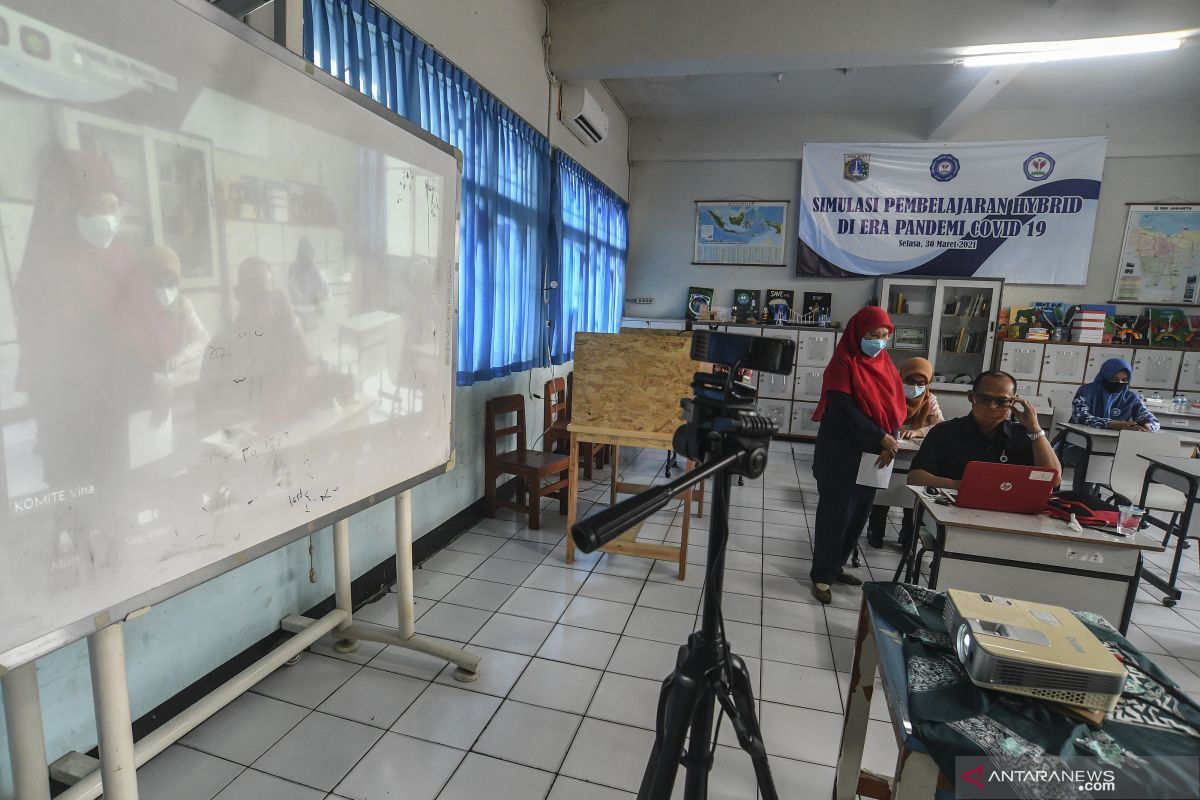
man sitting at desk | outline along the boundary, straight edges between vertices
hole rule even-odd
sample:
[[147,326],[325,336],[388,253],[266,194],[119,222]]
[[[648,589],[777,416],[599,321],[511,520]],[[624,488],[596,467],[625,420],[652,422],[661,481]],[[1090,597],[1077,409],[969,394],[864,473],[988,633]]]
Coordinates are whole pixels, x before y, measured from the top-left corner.
[[1036,410],[1030,401],[1016,395],[1016,380],[1006,372],[994,370],[980,373],[967,396],[972,408],[969,415],[941,423],[929,431],[911,465],[907,481],[909,485],[958,489],[967,463],[973,461],[997,462],[1054,469],[1061,477],[1061,465],[1038,421]]

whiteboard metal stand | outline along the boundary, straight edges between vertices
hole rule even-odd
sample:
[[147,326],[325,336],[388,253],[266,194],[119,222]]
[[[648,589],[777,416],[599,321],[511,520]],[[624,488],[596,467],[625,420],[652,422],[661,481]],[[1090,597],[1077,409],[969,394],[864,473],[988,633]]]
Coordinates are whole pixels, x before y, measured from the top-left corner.
[[[358,640],[375,641],[425,653],[456,664],[455,678],[463,682],[476,680],[481,657],[414,634],[411,496],[406,490],[395,498],[396,519],[398,631],[389,631],[378,626],[355,626],[352,619],[349,527],[347,519],[333,524],[336,609],[318,619],[289,614],[280,625],[295,635],[135,744],[133,740],[123,642],[123,622],[147,612],[149,607],[132,613],[124,620],[101,627],[88,637],[101,766],[76,780],[57,800],[93,800],[103,794],[107,800],[137,800],[136,770],[329,632],[339,636],[338,649],[346,653],[355,650]],[[4,706],[16,796],[24,800],[49,800],[45,749],[35,660],[3,674]],[[72,779],[64,770],[56,775]]]
[[[336,628],[341,637],[334,647],[340,652],[354,652],[359,640],[376,642],[421,652],[454,663],[457,667],[453,676],[459,681],[470,682],[477,679],[480,657],[462,650],[415,634],[414,618],[411,501],[410,491],[405,491],[396,496],[395,500],[398,627],[395,632],[376,625],[355,626],[349,613],[351,592],[348,522],[343,520],[334,525],[335,562],[337,566],[336,593],[338,606],[347,608],[347,618]],[[304,630],[317,621],[293,614],[282,621],[283,629],[296,633]]]

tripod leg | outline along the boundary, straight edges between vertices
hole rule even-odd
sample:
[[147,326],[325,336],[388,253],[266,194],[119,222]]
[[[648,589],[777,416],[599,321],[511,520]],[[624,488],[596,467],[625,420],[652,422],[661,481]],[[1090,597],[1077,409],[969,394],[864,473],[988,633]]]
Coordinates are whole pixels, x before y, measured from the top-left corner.
[[731,655],[729,659],[730,665],[730,684],[727,695],[724,691],[718,693],[718,698],[730,719],[741,747],[750,755],[756,775],[761,800],[779,800],[770,772],[767,755],[755,709],[752,685],[745,663],[739,656]]
[[655,740],[639,791],[638,800],[670,800],[692,718],[698,704],[706,696],[704,681],[691,673],[688,647],[684,646],[680,650],[675,671],[664,680],[659,700]]

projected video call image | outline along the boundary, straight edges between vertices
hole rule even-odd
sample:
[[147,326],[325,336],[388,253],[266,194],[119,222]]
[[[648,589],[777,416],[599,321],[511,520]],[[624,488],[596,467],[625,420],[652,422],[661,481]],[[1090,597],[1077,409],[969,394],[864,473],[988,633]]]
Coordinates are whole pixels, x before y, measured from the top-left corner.
[[[72,12],[73,31],[40,17],[40,3],[0,3],[0,115],[6,130],[0,168],[0,434],[3,454],[4,542],[37,549],[66,584],[102,564],[133,558],[162,563],[191,548],[220,547],[246,526],[223,513],[238,507],[243,520],[260,497],[317,515],[353,487],[338,485],[314,442],[344,440],[337,463],[377,469],[385,455],[369,448],[370,433],[385,425],[396,439],[419,439],[443,424],[443,396],[422,377],[449,364],[447,238],[445,178],[378,149],[349,142],[320,112],[267,90],[178,59],[167,42],[130,34],[121,50],[107,30]],[[249,465],[234,473],[245,480],[229,480],[231,462]]]

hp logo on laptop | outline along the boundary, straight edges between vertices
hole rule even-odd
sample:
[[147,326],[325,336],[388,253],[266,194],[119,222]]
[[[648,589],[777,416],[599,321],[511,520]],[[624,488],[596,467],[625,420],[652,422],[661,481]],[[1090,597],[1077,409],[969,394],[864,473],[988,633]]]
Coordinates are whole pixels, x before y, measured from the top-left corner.
[[1013,487],[1013,483],[1006,481],[1001,483],[999,488],[1003,492],[1009,492]]

